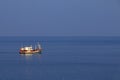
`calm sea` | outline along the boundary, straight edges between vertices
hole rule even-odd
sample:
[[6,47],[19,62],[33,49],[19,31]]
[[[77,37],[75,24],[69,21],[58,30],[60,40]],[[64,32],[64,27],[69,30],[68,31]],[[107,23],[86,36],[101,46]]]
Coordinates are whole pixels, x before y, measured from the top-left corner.
[[[120,37],[0,37],[0,80],[120,80]],[[20,55],[19,52],[19,48],[23,45],[33,45],[37,43],[39,41],[42,46],[43,50],[41,54],[27,55]]]

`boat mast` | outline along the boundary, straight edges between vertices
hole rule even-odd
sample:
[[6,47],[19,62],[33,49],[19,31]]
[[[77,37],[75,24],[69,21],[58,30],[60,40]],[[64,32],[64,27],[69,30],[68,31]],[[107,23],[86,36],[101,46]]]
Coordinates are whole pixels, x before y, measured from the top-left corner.
[[41,49],[41,46],[38,42],[38,49]]
[[37,49],[36,45],[35,44],[35,49]]

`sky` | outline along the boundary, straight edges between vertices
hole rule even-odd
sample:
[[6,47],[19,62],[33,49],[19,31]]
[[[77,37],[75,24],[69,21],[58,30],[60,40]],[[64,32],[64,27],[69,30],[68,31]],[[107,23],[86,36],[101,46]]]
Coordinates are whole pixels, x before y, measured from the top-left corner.
[[120,1],[118,0],[0,0],[0,36],[120,36]]

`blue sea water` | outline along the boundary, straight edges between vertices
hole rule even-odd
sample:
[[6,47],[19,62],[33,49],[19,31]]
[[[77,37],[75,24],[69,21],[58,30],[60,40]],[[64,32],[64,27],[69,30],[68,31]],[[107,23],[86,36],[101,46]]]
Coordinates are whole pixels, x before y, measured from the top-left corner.
[[[0,80],[120,80],[120,37],[0,37]],[[19,48],[23,45],[33,45],[37,43],[35,42],[39,42],[42,46],[43,50],[41,54],[27,55],[20,55],[19,52]]]

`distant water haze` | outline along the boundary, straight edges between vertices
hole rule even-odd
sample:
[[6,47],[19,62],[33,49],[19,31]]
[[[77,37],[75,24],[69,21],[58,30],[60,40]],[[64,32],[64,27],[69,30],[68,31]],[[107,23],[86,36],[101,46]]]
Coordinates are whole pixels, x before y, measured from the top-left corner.
[[120,36],[120,11],[120,2],[117,0],[0,0],[0,36]]

